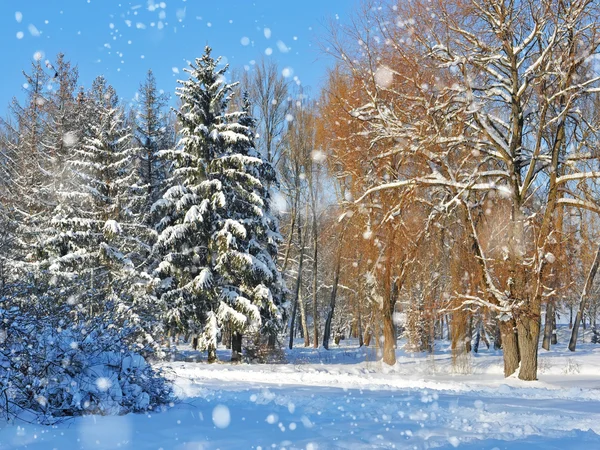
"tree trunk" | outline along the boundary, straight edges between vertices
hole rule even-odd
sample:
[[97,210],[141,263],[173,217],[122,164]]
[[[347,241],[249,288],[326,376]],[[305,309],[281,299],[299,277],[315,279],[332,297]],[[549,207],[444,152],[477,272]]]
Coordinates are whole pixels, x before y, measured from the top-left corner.
[[213,363],[217,361],[216,346],[212,345],[209,345],[207,349],[208,356],[207,357],[208,363]]
[[[393,315],[398,293],[398,280],[395,278],[384,298],[383,307],[383,335],[384,339],[383,346],[383,362],[389,365],[394,365],[396,362],[395,350],[396,352],[396,335],[393,320]],[[388,270],[392,269],[388,266]]]
[[302,288],[298,299],[299,303],[300,317],[301,321],[302,333],[304,340],[304,346],[309,348],[310,344],[310,338],[309,331],[307,323],[307,319],[305,305],[304,300],[302,296]]
[[517,332],[520,360],[519,380],[532,381],[537,379],[537,371],[538,349],[540,330],[540,316],[532,314],[517,318]]
[[333,284],[331,293],[329,309],[325,324],[324,332],[323,337],[323,346],[325,349],[329,349],[329,343],[331,332],[331,325],[333,318],[336,302],[337,291],[338,287],[340,274],[341,264],[341,242],[342,242],[344,233],[342,232],[339,238],[339,242],[338,247],[336,258],[334,275]]
[[313,207],[313,244],[314,248],[313,255],[313,300],[312,298],[313,306],[313,344],[314,348],[318,348],[319,334],[318,300],[318,232],[316,216],[316,213]]
[[585,284],[580,299],[579,309],[578,310],[577,315],[573,324],[572,332],[568,348],[569,350],[574,352],[576,350],[576,346],[579,328],[579,324],[582,320],[582,316],[587,304],[588,297],[592,287],[600,262],[600,246],[599,246]]
[[477,325],[472,351],[475,353],[478,353],[481,337],[481,331],[482,325],[480,321],[479,321]]
[[557,315],[555,310],[552,316],[552,331],[551,344],[555,346],[558,342],[557,341]]
[[241,332],[233,331],[231,334],[231,361],[240,361],[242,357],[242,338],[243,336]]
[[374,320],[374,311],[371,311],[371,314],[364,331],[363,341],[365,346],[368,347],[370,344],[372,337],[372,328]]
[[358,326],[357,331],[359,343],[359,347],[362,347],[364,344],[363,336],[362,321],[361,307],[360,302],[357,295],[356,301],[357,303],[357,323],[358,321],[357,328]]
[[553,329],[554,305],[552,300],[549,300],[546,306],[546,313],[544,327],[544,331],[542,347],[546,350],[550,350],[551,343],[553,334]]
[[473,330],[473,317],[470,313],[469,318],[467,324],[468,324],[464,339],[465,343],[465,347],[466,353],[471,353],[472,349],[472,343],[471,345]]
[[502,337],[500,323],[496,322],[495,332],[494,343],[494,350],[498,350],[502,348]]
[[516,327],[514,319],[511,319],[507,321],[500,321],[499,325],[503,352],[504,368],[504,376],[508,377],[514,374],[519,367],[520,359],[519,348],[517,340]]
[[[297,213],[297,207],[299,195],[299,191],[297,189],[294,201],[294,203],[292,207],[291,216],[290,232],[287,243],[286,248],[284,259],[281,270],[281,273],[285,273],[289,259],[290,252],[292,245],[292,241],[296,219]],[[298,233],[300,233],[300,227],[298,227]]]
[[292,349],[294,340],[295,332],[295,322],[299,303],[301,302],[300,293],[300,289],[302,278],[302,273],[304,253],[304,242],[302,239],[302,235],[300,221],[298,221],[298,226],[297,230],[300,247],[299,263],[298,268],[298,272],[294,292],[294,303],[291,318],[290,328],[289,349]]
[[573,325],[573,306],[571,305],[569,305],[569,329],[572,329]]

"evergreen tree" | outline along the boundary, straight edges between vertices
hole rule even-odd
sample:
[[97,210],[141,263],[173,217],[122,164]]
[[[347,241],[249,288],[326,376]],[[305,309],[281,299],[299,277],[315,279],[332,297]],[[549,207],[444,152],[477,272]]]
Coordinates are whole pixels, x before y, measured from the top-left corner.
[[164,195],[166,181],[169,176],[169,162],[159,156],[161,151],[173,148],[175,141],[174,127],[169,123],[168,116],[163,112],[168,102],[169,97],[165,94],[158,91],[153,71],[149,69],[145,82],[140,86],[139,95],[139,104],[136,112],[135,127],[135,136],[139,150],[139,162],[140,190],[139,195],[144,199],[141,203],[145,217],[144,222],[149,224],[153,221],[150,215],[150,210],[153,204]]
[[4,167],[10,199],[5,196],[3,204],[12,217],[15,230],[9,266],[18,277],[31,274],[39,279],[44,275],[39,271],[41,262],[47,258],[46,248],[53,233],[50,224],[53,212],[58,203],[57,193],[60,188],[69,151],[69,142],[75,138],[78,125],[74,93],[78,77],[77,70],[59,53],[56,62],[56,68],[47,60],[43,65],[40,60],[33,63],[31,74],[25,73],[27,98],[23,107],[14,99],[11,108],[13,122],[4,122],[4,144],[6,160]]
[[131,147],[132,133],[124,124],[124,114],[114,90],[103,77],[98,77],[94,82],[91,90],[83,101],[86,124],[81,138],[72,148],[73,155],[68,162],[68,173],[59,192],[60,201],[51,224],[57,228],[57,233],[52,241],[54,254],[50,254],[47,263],[52,273],[79,279],[87,287],[84,295],[86,306],[93,310],[108,300],[120,304],[120,310],[127,310],[131,308],[132,297],[130,291],[135,279],[134,261],[139,253],[139,242],[136,238],[137,224],[130,207],[132,197],[130,187],[136,180],[134,161],[135,149]]
[[46,87],[49,78],[40,61],[34,61],[30,73],[23,72],[26,81],[24,85],[26,96],[22,106],[15,97],[10,105],[11,119],[1,121],[5,129],[4,154],[8,159],[5,169],[10,177],[11,206],[15,227],[13,246],[14,252],[10,262],[12,272],[32,269],[37,260],[37,252],[43,239],[43,232],[47,224],[47,214],[51,209],[51,192],[48,188],[51,180],[51,161],[49,153],[43,144],[43,138],[48,129],[46,121],[47,93]]
[[205,54],[185,69],[191,76],[176,89],[182,105],[176,113],[181,125],[182,137],[177,148],[168,153],[175,162],[173,184],[164,195],[160,205],[169,209],[156,248],[164,255],[157,271],[164,281],[162,298],[170,312],[167,319],[171,325],[193,332],[202,331],[199,342],[208,352],[209,361],[215,361],[218,332],[227,325],[237,336],[233,357],[241,351],[241,334],[253,330],[276,334],[281,322],[280,305],[283,286],[273,260],[280,237],[277,222],[269,213],[268,184],[276,179],[274,170],[254,149],[252,139],[252,122],[247,111],[226,112],[234,85],[225,82],[226,66],[218,69],[219,60],[211,58],[211,49],[207,46]]

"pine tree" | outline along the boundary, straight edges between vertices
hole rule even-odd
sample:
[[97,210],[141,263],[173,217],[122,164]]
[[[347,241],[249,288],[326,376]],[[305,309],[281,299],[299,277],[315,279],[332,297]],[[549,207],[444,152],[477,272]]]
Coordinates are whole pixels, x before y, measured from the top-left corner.
[[279,306],[283,289],[281,279],[273,261],[280,238],[276,221],[269,213],[268,184],[275,180],[275,171],[255,152],[252,141],[252,121],[247,112],[226,112],[234,85],[225,82],[226,66],[218,68],[219,60],[211,58],[211,49],[207,47],[204,56],[195,60],[187,70],[191,77],[176,89],[183,105],[176,113],[181,125],[182,137],[176,149],[167,153],[175,162],[173,184],[164,195],[161,204],[171,212],[166,217],[156,247],[164,255],[158,270],[165,287],[162,297],[170,313],[167,319],[171,326],[193,332],[202,331],[199,342],[208,352],[209,361],[215,361],[218,334],[225,325],[236,333],[238,343],[234,351],[239,354],[242,333],[253,330],[276,334],[281,322]]

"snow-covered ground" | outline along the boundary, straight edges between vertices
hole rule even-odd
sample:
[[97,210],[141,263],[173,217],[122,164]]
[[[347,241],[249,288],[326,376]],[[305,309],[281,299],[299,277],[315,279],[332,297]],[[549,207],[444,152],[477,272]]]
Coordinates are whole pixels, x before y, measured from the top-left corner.
[[[561,342],[550,353],[541,349],[539,381],[527,383],[514,378],[503,379],[501,353],[487,351],[453,362],[446,344],[441,344],[434,355],[411,355],[399,350],[397,365],[389,369],[378,362],[375,349],[356,349],[356,342],[346,341],[330,351],[298,348],[286,353],[288,363],[275,365],[221,364],[206,365],[202,360],[174,362],[163,365],[175,383],[181,401],[165,411],[144,415],[78,418],[50,427],[21,423],[0,426],[0,449],[183,449],[291,448],[308,449],[338,448],[351,449],[367,448],[562,449],[600,448],[600,345],[582,344],[574,354],[566,351],[565,336],[560,336]],[[220,357],[227,361],[227,351],[221,350]],[[195,355],[187,351],[188,360]]]

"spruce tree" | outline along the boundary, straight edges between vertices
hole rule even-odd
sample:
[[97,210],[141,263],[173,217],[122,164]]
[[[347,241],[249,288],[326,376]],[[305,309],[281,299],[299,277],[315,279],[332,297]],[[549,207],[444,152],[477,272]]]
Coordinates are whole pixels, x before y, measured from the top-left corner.
[[134,262],[139,252],[139,242],[136,238],[136,221],[130,210],[131,198],[130,186],[135,183],[134,157],[135,149],[131,147],[132,133],[125,125],[123,109],[119,106],[116,93],[103,77],[98,77],[83,102],[86,125],[79,140],[72,147],[72,155],[67,164],[68,173],[64,176],[59,195],[60,200],[51,223],[58,231],[50,242],[49,251],[54,250],[47,260],[50,271],[56,275],[79,279],[86,287],[81,299],[90,310],[101,309],[100,304],[111,301],[119,305],[120,310],[131,309],[132,295],[129,291],[135,279]]
[[269,213],[268,184],[275,180],[275,171],[254,149],[252,139],[252,122],[247,111],[227,112],[234,85],[225,82],[226,66],[218,68],[219,60],[211,58],[211,49],[207,47],[204,55],[190,64],[188,80],[180,82],[177,93],[181,100],[181,107],[176,113],[180,122],[182,137],[176,149],[168,153],[175,163],[172,185],[164,195],[161,205],[169,210],[156,247],[164,255],[157,271],[164,281],[162,299],[170,312],[167,319],[171,325],[186,331],[201,332],[199,343],[208,353],[209,362],[216,359],[217,336],[225,325],[235,332],[237,338],[233,357],[241,351],[241,333],[252,331],[276,334],[281,324],[280,306],[283,287],[280,276],[273,261],[280,237],[276,220]]
[[138,157],[140,183],[139,188],[139,194],[144,200],[141,205],[143,209],[145,223],[152,223],[150,212],[152,205],[161,198],[165,190],[165,184],[169,176],[169,162],[160,156],[161,151],[173,148],[175,141],[175,135],[173,127],[164,111],[169,99],[167,95],[158,91],[154,74],[149,70],[145,81],[140,85],[139,94],[139,102],[136,109],[135,128],[135,136],[139,150]]

